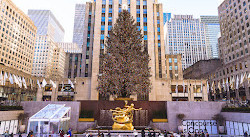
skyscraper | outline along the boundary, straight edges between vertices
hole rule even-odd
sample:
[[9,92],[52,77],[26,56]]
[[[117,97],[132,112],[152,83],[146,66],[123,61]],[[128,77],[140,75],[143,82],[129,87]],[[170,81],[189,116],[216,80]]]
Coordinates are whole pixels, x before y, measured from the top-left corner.
[[[55,51],[60,51],[58,50],[54,50],[58,48],[58,46],[57,42],[63,42],[64,36],[64,29],[52,13],[51,11],[47,10],[29,10],[28,13],[29,16],[34,22],[37,27],[37,36],[35,46],[35,52],[34,56],[33,63],[32,75],[44,77],[52,77],[58,75],[52,73],[58,73],[55,71],[53,71],[53,65],[55,65],[56,64],[52,64],[53,60],[53,56]],[[60,56],[59,60],[60,59],[61,59],[66,56]],[[58,61],[59,64],[62,61]]]
[[[250,61],[250,52],[249,54],[250,46],[250,26],[249,28],[250,21],[249,17],[250,13],[249,7],[250,1],[244,0],[225,0],[218,8],[220,26],[221,30],[221,36],[219,39],[219,49],[220,59],[223,61],[222,68],[217,69],[210,77],[212,83],[214,81],[216,86],[219,82],[222,83],[227,81],[231,82],[230,90],[225,89],[223,90],[227,92],[222,92],[220,95],[227,98],[227,100],[250,100],[250,96],[249,87],[250,85],[246,79],[246,77],[250,76],[250,71],[249,67]],[[238,82],[238,88],[237,90],[236,84]]]
[[32,63],[34,52],[34,46],[36,34],[37,29],[31,19],[24,13],[10,0],[1,0],[0,3],[0,7],[2,12],[0,12],[0,33],[1,37],[0,46],[0,63],[15,69],[21,70],[26,73],[31,74],[32,67]]
[[196,62],[200,60],[203,60],[208,58],[207,51],[206,39],[205,30],[205,24],[201,23],[199,19],[194,19],[192,15],[175,15],[171,20],[171,21],[165,24],[165,28],[164,29],[165,33],[165,37],[166,53],[169,54],[182,54],[182,68],[184,69],[190,66]]
[[75,7],[75,13],[74,24],[73,39],[73,43],[76,43],[81,49],[82,47],[84,38],[84,34],[85,18],[85,6],[87,5],[83,4],[76,4]]
[[[144,34],[144,41],[143,43],[147,45],[148,49],[147,48],[151,60],[149,64],[151,68],[151,80],[153,84],[156,78],[166,78],[165,63],[165,50],[164,43],[163,22],[163,16],[162,4],[160,4],[155,0],[94,0],[91,2],[87,2],[86,7],[86,13],[85,28],[86,28],[85,33],[86,39],[83,44],[83,58],[84,64],[81,73],[85,74],[86,78],[91,76],[91,99],[98,99],[98,93],[96,89],[97,85],[97,77],[99,74],[99,66],[101,61],[100,54],[104,54],[104,46],[105,38],[108,34],[112,27],[115,23],[118,16],[119,12],[121,12],[123,7],[127,9],[131,14],[135,20],[137,25],[138,29],[142,30],[142,34]],[[150,97],[156,98],[153,90]]]
[[206,37],[206,41],[208,54],[208,58],[219,58],[219,54],[218,51],[219,53],[218,44],[218,39],[220,36],[220,26],[218,16],[200,16],[201,22],[205,24]]
[[46,35],[50,36],[53,41],[56,42],[63,42],[64,40],[64,29],[57,19],[55,17],[51,11],[49,10],[28,10],[28,15],[32,20],[37,28],[37,35]]
[[83,59],[82,61],[82,49],[75,43],[65,42],[61,42],[57,44],[59,45],[59,47],[63,49],[66,52],[65,67],[64,77],[67,78],[72,78],[81,77],[85,77],[81,75]]

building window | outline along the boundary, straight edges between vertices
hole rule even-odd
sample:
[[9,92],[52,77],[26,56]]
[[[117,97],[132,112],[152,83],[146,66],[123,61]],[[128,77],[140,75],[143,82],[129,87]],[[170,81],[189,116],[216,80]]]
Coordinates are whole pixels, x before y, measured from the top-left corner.
[[172,63],[172,58],[169,58],[169,63]]
[[102,0],[102,4],[106,4],[106,0]]
[[137,0],[136,3],[136,5],[140,5],[140,0]]
[[174,63],[177,63],[177,58],[174,58]]

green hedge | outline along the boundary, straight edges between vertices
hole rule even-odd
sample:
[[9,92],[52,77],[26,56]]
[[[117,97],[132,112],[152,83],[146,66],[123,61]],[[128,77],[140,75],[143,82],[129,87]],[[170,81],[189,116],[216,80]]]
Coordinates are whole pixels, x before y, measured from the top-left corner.
[[164,111],[154,111],[153,114],[153,119],[166,119],[167,117],[166,112]]
[[250,113],[250,108],[246,107],[242,108],[222,108],[222,112],[235,112],[246,113]]
[[93,118],[94,114],[94,112],[92,111],[82,110],[80,114],[79,118]]
[[0,106],[0,111],[6,111],[19,110],[23,110],[23,107],[21,106]]

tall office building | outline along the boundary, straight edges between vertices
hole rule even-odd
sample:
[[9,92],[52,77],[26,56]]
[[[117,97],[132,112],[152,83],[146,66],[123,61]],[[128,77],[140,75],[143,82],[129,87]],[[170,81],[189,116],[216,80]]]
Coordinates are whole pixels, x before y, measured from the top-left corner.
[[165,37],[166,53],[169,54],[182,54],[182,68],[184,69],[190,66],[200,60],[203,60],[208,58],[207,51],[206,39],[205,30],[205,24],[201,23],[199,19],[194,19],[192,15],[174,15],[174,19],[173,17],[170,22],[166,23],[164,29],[165,33]]
[[[127,7],[127,9],[131,14],[135,20],[136,25],[141,31],[144,36],[144,40],[143,43],[147,45],[149,55],[151,59],[149,65],[151,68],[151,80],[153,84],[156,78],[166,78],[165,63],[165,49],[164,44],[163,21],[163,10],[162,4],[160,4],[155,0],[94,0],[91,2],[87,2],[86,7],[86,13],[85,26],[86,29],[84,34],[87,38],[83,44],[83,59],[84,63],[81,73],[87,77],[91,77],[91,99],[98,99],[98,93],[96,89],[97,85],[97,77],[99,74],[99,66],[102,60],[99,55],[104,53],[104,43],[108,34],[112,27],[115,23],[119,13],[122,11],[123,7]],[[152,94],[151,98],[155,98],[154,88],[150,94]]]
[[51,11],[49,10],[28,10],[28,15],[32,20],[37,28],[37,35],[46,35],[50,36],[53,41],[56,42],[63,42],[64,40],[64,29],[57,19],[55,17]]
[[169,22],[171,18],[171,13],[163,13],[163,22],[165,26],[165,23]]
[[218,16],[200,16],[201,22],[205,24],[206,37],[207,49],[208,53],[208,57],[209,59],[214,58],[219,58],[219,54],[218,51],[219,53],[218,44],[218,39],[220,36],[220,26]]
[[53,74],[53,66],[52,61],[53,63],[53,57],[55,49],[59,47],[58,46],[57,42],[63,42],[64,36],[64,29],[52,13],[51,11],[47,10],[29,10],[28,13],[29,16],[34,22],[37,27],[37,34],[35,46],[35,52],[33,62],[32,75],[49,78],[48,77],[56,76],[55,75],[57,74]]
[[40,77],[51,77],[52,75],[52,68],[53,56],[54,50],[57,46],[55,42],[47,35],[37,35],[35,47],[35,50],[33,62],[32,75],[34,75]]
[[59,47],[63,49],[66,53],[81,53],[82,51],[83,50],[79,47],[78,46],[76,43],[68,42],[61,42],[57,43]]
[[31,19],[23,12],[10,0],[1,0],[0,3],[0,10],[1,8],[0,17],[0,37],[1,35],[0,42],[0,63],[5,65],[6,66],[20,70],[26,73],[31,74],[32,68],[33,59],[34,51],[34,46],[36,34],[37,29]]
[[[231,84],[230,90],[224,90],[221,94],[215,94],[219,97],[226,97],[228,101],[229,99],[242,100],[246,100],[246,99],[250,100],[250,94],[249,90],[250,84],[246,81],[237,85],[241,88],[234,90],[236,87],[236,83],[242,81],[240,80],[246,73],[246,76],[249,76],[250,70],[249,63],[250,65],[250,52],[249,54],[250,46],[250,26],[249,28],[250,21],[249,17],[250,13],[249,4],[250,6],[250,1],[244,0],[225,0],[218,8],[220,26],[221,30],[221,36],[219,39],[219,50],[220,58],[222,61],[222,68],[217,69],[216,71],[209,76],[210,83],[214,81],[217,88],[218,83],[226,83],[226,81],[232,82],[235,84]],[[238,77],[240,81],[237,80],[237,76]]]
[[65,62],[66,54],[64,50],[58,46],[56,48],[55,47],[53,52],[52,67],[52,78],[57,79],[64,78],[65,68],[64,69],[65,65]]
[[85,18],[85,6],[87,5],[83,4],[76,4],[75,7],[75,13],[74,24],[73,39],[73,43],[77,43],[77,44],[81,49],[82,47],[84,38],[84,34]]
[[65,42],[61,42],[57,44],[59,45],[59,47],[63,49],[66,53],[65,62],[65,66],[64,77],[66,78],[70,78],[83,77],[85,77],[81,75],[83,59],[82,61],[82,48],[81,48],[75,43]]

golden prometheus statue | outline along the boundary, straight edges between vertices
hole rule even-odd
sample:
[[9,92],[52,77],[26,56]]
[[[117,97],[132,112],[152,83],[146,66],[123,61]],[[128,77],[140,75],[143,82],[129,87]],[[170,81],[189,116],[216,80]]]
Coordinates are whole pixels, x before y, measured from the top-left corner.
[[132,123],[133,121],[133,116],[132,111],[135,110],[141,110],[141,108],[137,109],[134,108],[134,104],[128,105],[128,101],[125,101],[125,105],[123,109],[122,109],[118,107],[114,109],[116,110],[110,110],[112,113],[112,118],[114,122],[113,126],[112,127],[113,130],[134,130],[134,127]]

